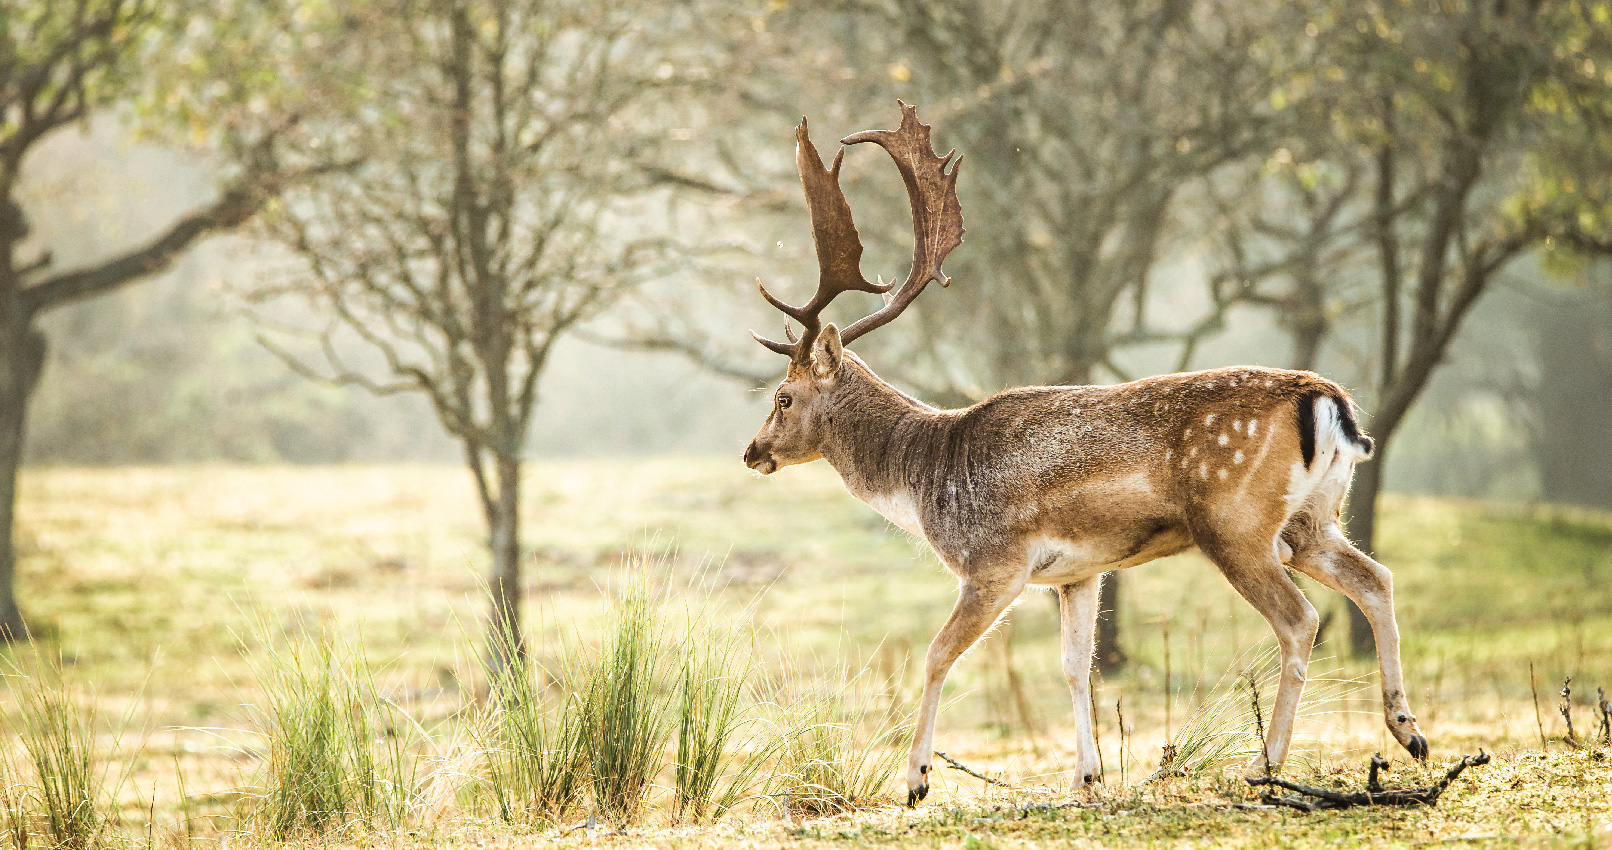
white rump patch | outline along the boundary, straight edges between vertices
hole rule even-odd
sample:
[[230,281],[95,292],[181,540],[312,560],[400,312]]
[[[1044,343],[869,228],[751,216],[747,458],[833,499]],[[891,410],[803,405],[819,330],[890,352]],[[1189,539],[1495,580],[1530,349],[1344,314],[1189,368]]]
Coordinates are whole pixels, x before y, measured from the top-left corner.
[[1310,503],[1319,503],[1326,512],[1331,512],[1346,494],[1355,462],[1367,456],[1344,432],[1339,409],[1333,398],[1322,396],[1314,400],[1314,424],[1316,429],[1313,461],[1307,470],[1301,461],[1291,465],[1289,486],[1285,497],[1288,517],[1293,515]]

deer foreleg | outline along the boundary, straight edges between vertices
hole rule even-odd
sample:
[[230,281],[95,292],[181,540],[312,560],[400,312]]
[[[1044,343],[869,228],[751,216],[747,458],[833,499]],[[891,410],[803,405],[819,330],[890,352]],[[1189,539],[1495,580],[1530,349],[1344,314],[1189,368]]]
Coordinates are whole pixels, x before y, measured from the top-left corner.
[[906,777],[908,790],[907,805],[914,806],[927,795],[932,764],[934,729],[945,679],[954,664],[997,620],[1020,594],[1028,577],[1027,572],[994,580],[964,579],[960,587],[959,598],[949,618],[929,646],[925,663],[925,683],[916,721]]
[[1073,783],[1073,790],[1079,791],[1092,785],[1101,778],[1101,765],[1095,740],[1091,693],[1091,672],[1101,575],[1083,581],[1058,588],[1062,641],[1062,667],[1071,694],[1076,727],[1078,766]]

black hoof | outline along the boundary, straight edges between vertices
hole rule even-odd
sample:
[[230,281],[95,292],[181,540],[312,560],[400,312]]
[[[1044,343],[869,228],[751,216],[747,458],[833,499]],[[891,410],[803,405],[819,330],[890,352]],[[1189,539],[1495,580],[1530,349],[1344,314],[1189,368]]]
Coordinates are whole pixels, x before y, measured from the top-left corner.
[[916,789],[910,789],[907,800],[907,806],[910,808],[915,808],[916,804],[926,798],[929,788],[927,784],[918,786]]
[[1429,746],[1426,739],[1421,735],[1413,735],[1411,739],[1406,745],[1406,749],[1412,757],[1419,761],[1425,762],[1429,754]]
[[1083,776],[1083,780],[1084,784],[1089,786],[1095,782],[1095,776],[1091,774],[1087,774]]

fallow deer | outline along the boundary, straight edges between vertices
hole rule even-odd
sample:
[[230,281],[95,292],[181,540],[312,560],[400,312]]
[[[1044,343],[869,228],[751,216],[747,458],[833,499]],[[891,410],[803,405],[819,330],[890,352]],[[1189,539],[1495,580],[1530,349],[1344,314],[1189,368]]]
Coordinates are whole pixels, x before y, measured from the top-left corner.
[[[937,157],[913,107],[904,104],[900,129],[860,132],[845,138],[831,168],[825,168],[803,119],[797,130],[797,165],[806,196],[820,270],[819,289],[804,307],[791,307],[760,288],[766,300],[804,328],[787,342],[754,338],[791,359],[770,414],[743,456],[747,465],[765,475],[792,464],[827,459],[850,492],[901,528],[925,539],[960,582],[959,601],[926,652],[923,689],[906,774],[909,806],[928,794],[934,728],[944,681],[955,661],[998,621],[1029,584],[1056,590],[1061,614],[1063,668],[1073,700],[1078,756],[1075,790],[1100,779],[1088,691],[1101,575],[1197,547],[1273,628],[1280,647],[1280,680],[1264,747],[1254,767],[1279,768],[1286,756],[1318,622],[1317,613],[1287,573],[1288,565],[1351,598],[1369,618],[1378,651],[1387,728],[1414,758],[1425,759],[1429,748],[1410,709],[1403,685],[1389,571],[1349,543],[1339,525],[1354,464],[1370,456],[1374,443],[1357,427],[1350,398],[1341,386],[1308,372],[1244,366],[1159,376],[1112,386],[1031,387],[1008,390],[963,410],[937,410],[885,383],[845,345],[898,316],[931,281],[948,284],[940,265],[964,234],[953,156]],[[913,209],[915,247],[912,270],[900,287],[866,280],[859,269],[862,246],[838,180],[846,144],[879,144],[896,160]],[[818,317],[835,295],[852,290],[884,294],[885,306],[841,331]]]

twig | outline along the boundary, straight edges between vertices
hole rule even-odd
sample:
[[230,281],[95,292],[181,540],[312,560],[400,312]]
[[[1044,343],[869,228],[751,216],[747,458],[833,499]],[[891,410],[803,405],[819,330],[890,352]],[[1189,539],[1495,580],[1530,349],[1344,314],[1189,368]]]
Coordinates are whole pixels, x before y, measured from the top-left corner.
[[1384,790],[1379,780],[1379,770],[1386,770],[1389,766],[1389,762],[1379,753],[1373,753],[1370,763],[1366,790],[1373,793],[1380,793]]
[[1115,707],[1119,729],[1120,743],[1119,757],[1121,774],[1121,786],[1126,785],[1127,771],[1126,748],[1127,738],[1123,710],[1123,692],[1117,698]]
[[964,764],[954,759],[945,753],[937,750],[934,754],[946,762],[950,767],[990,784],[1005,788],[1013,789],[1014,787],[997,779],[992,778],[976,771]]
[[1571,688],[1571,676],[1564,679],[1564,686],[1560,693],[1562,701],[1558,709],[1565,721],[1567,729],[1567,733],[1563,740],[1566,744],[1575,749],[1580,748],[1580,743],[1577,738],[1572,719]]
[[1548,745],[1547,739],[1543,729],[1542,720],[1539,704],[1539,697],[1535,678],[1534,663],[1530,661],[1530,675],[1529,680],[1538,731],[1542,750],[1546,749]]
[[1158,769],[1152,774],[1142,781],[1145,783],[1164,778],[1181,778],[1187,775],[1185,771],[1175,766],[1178,755],[1178,747],[1172,744],[1167,744],[1162,747],[1161,757]]
[[1273,775],[1273,768],[1270,761],[1264,728],[1257,677],[1254,671],[1251,667],[1248,672],[1251,691],[1252,706],[1256,724],[1256,732],[1260,745],[1265,778],[1270,779]]
[[1603,688],[1597,687],[1597,705],[1601,718],[1601,742],[1612,747],[1612,704],[1608,701]]
[[1098,777],[1101,782],[1106,773],[1106,767],[1103,757],[1100,744],[1101,736],[1100,732],[1099,715],[1095,701],[1095,688],[1092,683],[1093,674],[1088,673],[1088,700],[1092,717],[1093,733],[1093,738],[1096,748],[1099,765]]
[[1438,798],[1467,767],[1489,764],[1490,755],[1480,749],[1479,754],[1465,756],[1448,771],[1443,779],[1433,785],[1400,789],[1371,790],[1370,785],[1375,779],[1378,757],[1374,757],[1372,775],[1368,780],[1368,790],[1361,792],[1343,792],[1303,785],[1272,777],[1253,777],[1245,779],[1251,786],[1266,786],[1295,792],[1303,797],[1278,796],[1265,791],[1260,799],[1267,804],[1292,808],[1308,812],[1366,806],[1436,805]]

